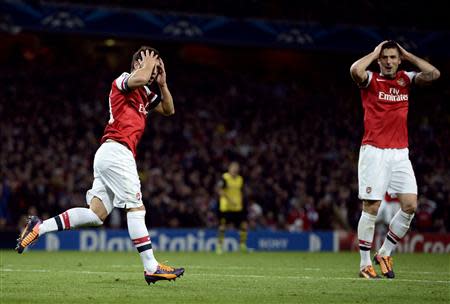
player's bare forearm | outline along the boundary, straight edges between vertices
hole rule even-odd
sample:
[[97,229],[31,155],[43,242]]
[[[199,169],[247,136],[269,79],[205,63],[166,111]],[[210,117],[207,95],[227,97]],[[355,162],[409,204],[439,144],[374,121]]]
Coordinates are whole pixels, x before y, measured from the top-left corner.
[[371,63],[375,60],[379,58],[381,50],[382,45],[388,41],[384,41],[375,47],[375,48],[372,52],[361,58],[352,64],[350,71],[353,80],[359,85],[365,82],[368,76],[366,70]]
[[152,51],[147,50],[141,52],[141,57],[142,58],[138,59],[139,67],[132,72],[127,82],[127,84],[130,89],[134,89],[140,87],[142,87],[147,84],[150,80],[153,71],[158,61],[158,56]]
[[437,80],[440,76],[440,71],[435,67],[431,64],[425,60],[407,51],[399,45],[401,51],[402,59],[408,61],[412,64],[416,66],[420,71],[417,75],[415,80],[416,84],[422,85],[431,83],[432,81]]
[[150,79],[152,73],[153,67],[147,66],[138,69],[132,72],[128,81],[128,86],[132,89],[139,87],[142,87],[148,83]]
[[372,52],[361,58],[352,64],[350,71],[352,78],[357,84],[360,84],[364,82],[367,78],[367,74],[366,70],[371,63],[376,59],[378,58],[378,54],[375,54],[375,52]]
[[168,88],[167,83],[167,76],[164,62],[162,58],[159,58],[158,75],[156,79],[160,89],[161,95],[161,102],[156,109],[157,112],[166,116],[173,115],[175,111],[172,96]]
[[174,114],[175,112],[173,100],[172,96],[169,89],[168,88],[167,84],[165,84],[159,86],[161,93],[161,102],[156,109],[158,112],[164,115],[169,116]]
[[421,71],[416,77],[416,84],[426,84],[436,80],[440,77],[440,71],[435,67],[431,64],[427,62],[427,61],[416,56],[410,53],[409,52],[409,56],[405,59],[409,61],[416,66]]

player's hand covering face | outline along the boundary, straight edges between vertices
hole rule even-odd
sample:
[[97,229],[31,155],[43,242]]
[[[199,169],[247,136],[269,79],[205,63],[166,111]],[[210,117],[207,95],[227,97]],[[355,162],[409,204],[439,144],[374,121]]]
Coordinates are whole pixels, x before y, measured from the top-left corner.
[[153,82],[157,77],[159,73],[159,63],[157,63],[154,68],[152,72],[151,76],[149,80],[149,84]]
[[166,85],[166,73],[164,63],[162,59],[163,58],[159,58],[159,62],[157,66],[156,65],[157,74],[156,78],[158,85],[162,86]]
[[159,56],[152,51],[147,50],[141,52],[141,58],[138,59],[139,67],[140,68],[149,68],[152,72],[149,83],[150,83],[154,80],[156,76],[155,71],[157,71],[157,66],[159,63]]

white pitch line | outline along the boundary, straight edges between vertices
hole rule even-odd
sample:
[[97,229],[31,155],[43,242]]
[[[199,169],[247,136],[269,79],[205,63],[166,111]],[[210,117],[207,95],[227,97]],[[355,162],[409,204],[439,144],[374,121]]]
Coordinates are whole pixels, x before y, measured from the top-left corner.
[[[262,278],[269,279],[267,278],[284,279],[293,279],[316,280],[343,280],[360,281],[364,281],[360,278],[340,277],[322,277],[300,276],[278,276],[256,275],[240,275],[218,274],[189,274],[196,276],[211,276],[220,277],[251,278]],[[432,280],[426,280],[404,279],[398,279],[392,280],[382,279],[380,280],[371,280],[369,281],[386,282],[398,282],[396,281],[405,282],[430,283],[439,283],[450,284],[450,281]]]
[[[242,270],[246,269],[250,270],[259,269],[263,269],[262,267],[242,266],[209,266],[189,265],[183,264],[184,269],[185,268],[194,269],[219,269],[238,270]],[[142,268],[142,265],[130,265],[112,264],[114,265],[110,265],[110,267],[115,268],[132,268],[130,267],[137,268]],[[94,265],[94,266],[90,265],[89,267],[98,267]],[[293,269],[287,267],[283,269]],[[105,266],[97,266],[102,268]]]
[[20,269],[12,269],[6,268],[8,269],[0,269],[0,273],[4,271],[5,272],[29,272],[48,273],[54,272],[57,273],[66,273],[85,274],[116,274],[116,272],[109,272],[91,271],[87,271],[67,270],[59,270],[53,271],[49,270],[33,269],[28,270]]
[[[244,275],[222,274],[207,274],[191,273],[187,275],[194,276],[219,277],[244,278],[249,278],[256,279],[254,278],[269,279],[278,279],[307,280],[339,280],[362,281],[366,281],[360,278],[346,277],[322,277],[300,276],[283,276],[261,275]],[[379,280],[369,280],[375,282],[393,282],[391,283],[400,282],[429,283],[432,284],[436,283],[443,284],[450,284],[450,281],[436,280],[426,280],[404,279],[397,279],[391,280],[381,279]],[[58,270],[52,272],[60,273],[90,274],[116,274],[118,273],[112,272],[87,271],[65,270]],[[13,269],[7,268],[5,269],[1,269],[1,271],[8,272],[46,272],[50,273],[52,270],[32,269]]]
[[[19,270],[14,269],[2,268],[1,270],[0,268],[0,272],[4,272],[2,271],[9,272],[20,272],[25,270]],[[51,270],[35,269],[29,271],[31,272],[35,272],[46,273],[50,273],[51,271]]]
[[429,272],[417,271],[396,271],[396,273],[399,272],[397,273],[414,274],[432,274],[434,275],[439,274],[437,275],[442,274],[446,274],[450,276],[450,272],[441,272],[443,271],[437,272],[431,272],[427,271]]

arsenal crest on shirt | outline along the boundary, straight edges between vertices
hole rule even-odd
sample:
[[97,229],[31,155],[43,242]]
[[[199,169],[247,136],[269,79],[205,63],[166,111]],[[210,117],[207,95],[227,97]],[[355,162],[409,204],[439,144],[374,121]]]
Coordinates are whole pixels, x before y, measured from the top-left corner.
[[397,84],[403,87],[407,86],[406,85],[406,83],[404,79],[403,78],[399,78],[397,81]]

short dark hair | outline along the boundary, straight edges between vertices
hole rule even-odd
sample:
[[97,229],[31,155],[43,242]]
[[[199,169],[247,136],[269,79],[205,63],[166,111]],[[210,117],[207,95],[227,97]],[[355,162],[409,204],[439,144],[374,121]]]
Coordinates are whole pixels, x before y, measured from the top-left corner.
[[135,70],[134,69],[134,63],[141,59],[141,52],[144,51],[144,52],[148,50],[151,52],[153,51],[154,53],[155,54],[159,56],[159,51],[154,48],[147,46],[141,46],[138,51],[135,52],[132,57],[131,67],[131,71]]
[[401,51],[397,42],[393,40],[389,40],[381,46],[381,48],[380,55],[381,55],[384,49],[397,49],[397,50],[400,56],[401,55]]

